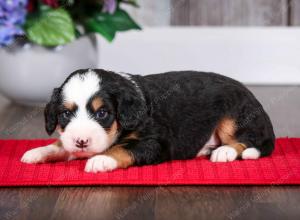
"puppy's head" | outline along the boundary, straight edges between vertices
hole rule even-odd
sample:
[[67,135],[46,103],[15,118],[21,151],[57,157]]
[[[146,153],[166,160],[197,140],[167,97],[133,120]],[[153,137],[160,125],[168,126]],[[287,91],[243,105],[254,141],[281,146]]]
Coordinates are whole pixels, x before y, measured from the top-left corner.
[[54,89],[51,100],[47,105],[45,109],[45,114],[46,130],[50,136],[56,129],[60,134],[60,138],[65,149],[71,153],[88,154],[101,153],[114,144],[123,130],[133,130],[138,126],[145,114],[145,103],[136,90],[133,84],[127,79],[114,73],[101,70],[78,70],[70,75],[60,88]]

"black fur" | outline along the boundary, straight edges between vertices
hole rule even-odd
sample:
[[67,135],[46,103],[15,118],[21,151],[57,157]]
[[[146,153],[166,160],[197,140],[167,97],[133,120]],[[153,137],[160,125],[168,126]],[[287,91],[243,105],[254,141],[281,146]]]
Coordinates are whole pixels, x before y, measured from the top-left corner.
[[58,122],[58,118],[57,109],[60,103],[61,99],[60,92],[60,88],[55,88],[52,95],[51,100],[46,106],[44,111],[45,121],[45,127],[48,134],[51,135],[55,130],[57,126]]
[[126,130],[135,130],[138,125],[143,118],[147,116],[145,111],[146,107],[145,103],[137,93],[137,91],[131,86],[133,85],[124,85],[122,89],[119,85],[117,90],[113,89],[114,90],[113,97],[115,98],[117,105],[117,117],[118,121],[123,129]]
[[[271,121],[261,105],[251,92],[240,83],[232,79],[218,74],[192,71],[172,72],[145,76],[131,75],[131,78],[138,84],[139,89],[131,82],[123,77],[112,72],[101,70],[93,70],[102,78],[99,96],[106,97],[106,101],[111,104],[111,110],[121,126],[119,142],[123,143],[123,137],[132,131],[136,131],[139,135],[139,140],[129,141],[125,147],[134,155],[136,165],[153,164],[169,160],[194,158],[201,148],[208,140],[220,120],[225,117],[234,118],[238,127],[235,136],[238,141],[244,143],[249,147],[254,147],[260,150],[262,156],[270,155],[273,150],[275,138]],[[51,101],[46,108],[46,128],[48,133],[52,133],[57,123],[57,118],[54,113],[57,96],[55,91]],[[66,81],[74,74],[83,74],[88,70],[80,70],[73,73]]]

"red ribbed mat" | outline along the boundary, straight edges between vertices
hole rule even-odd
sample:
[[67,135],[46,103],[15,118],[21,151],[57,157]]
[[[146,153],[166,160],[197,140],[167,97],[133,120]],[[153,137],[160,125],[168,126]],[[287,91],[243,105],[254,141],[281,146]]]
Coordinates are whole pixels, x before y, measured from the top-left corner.
[[200,185],[207,184],[218,185],[222,184],[231,185],[241,184],[271,185],[300,184],[300,139],[292,138],[279,138],[276,142],[276,147],[272,156],[257,160],[237,161],[226,163],[212,163],[206,158],[198,158],[186,161],[176,161],[155,165],[140,167],[132,167],[126,170],[117,170],[107,173],[90,174],[84,172],[85,160],[45,164],[31,165],[21,163],[20,159],[24,152],[32,148],[45,145],[51,142],[50,140],[0,140],[0,186],[39,186],[58,185],[62,186],[71,185]]

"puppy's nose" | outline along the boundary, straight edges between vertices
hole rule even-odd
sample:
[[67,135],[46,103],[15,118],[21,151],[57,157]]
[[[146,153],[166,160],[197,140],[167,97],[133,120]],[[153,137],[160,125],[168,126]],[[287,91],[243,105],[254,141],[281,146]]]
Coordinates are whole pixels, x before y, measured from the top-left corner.
[[86,140],[81,139],[77,139],[75,145],[77,146],[75,147],[82,148],[82,149],[88,147],[90,141],[88,140],[90,139],[84,139]]

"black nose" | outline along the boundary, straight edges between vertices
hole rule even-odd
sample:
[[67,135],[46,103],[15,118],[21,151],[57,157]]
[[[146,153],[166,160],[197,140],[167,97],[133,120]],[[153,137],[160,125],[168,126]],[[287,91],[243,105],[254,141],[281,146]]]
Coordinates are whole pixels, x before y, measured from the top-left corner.
[[88,147],[88,142],[90,141],[86,140],[82,140],[78,139],[76,142],[76,147],[80,148],[84,148]]

